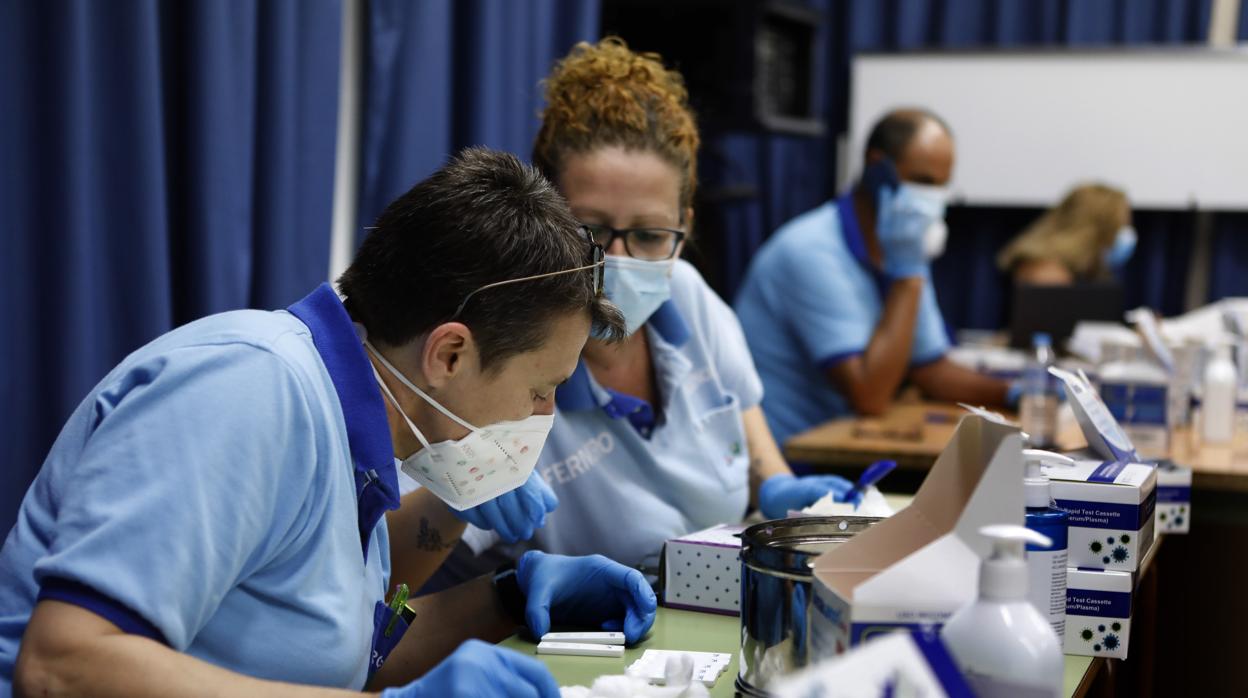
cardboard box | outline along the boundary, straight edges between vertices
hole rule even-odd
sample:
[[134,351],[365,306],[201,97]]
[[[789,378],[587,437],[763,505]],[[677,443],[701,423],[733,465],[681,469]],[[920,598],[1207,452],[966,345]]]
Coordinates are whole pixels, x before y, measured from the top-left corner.
[[736,536],[745,529],[745,525],[720,525],[667,541],[664,552],[664,604],[669,607],[731,615],[739,615],[741,598],[740,583],[740,557],[741,539]]
[[1067,581],[1067,609],[1064,654],[1126,659],[1128,650],[1135,574],[1131,573],[1083,568],[1068,568]]
[[836,658],[828,658],[801,671],[785,677],[767,687],[768,694],[777,698],[845,698],[849,696],[922,696],[926,698],[961,698],[973,695],[970,685],[956,668],[956,662],[936,633],[894,632],[874,639]]
[[1149,550],[1154,537],[1156,496],[1156,467],[1146,464],[1101,461],[1088,452],[1069,453],[1076,462],[1075,467],[1043,466],[1044,473],[1050,478],[1052,495],[1057,507],[1069,512],[1068,562],[1070,566],[1132,572],[1138,569],[1143,554]]
[[1022,445],[1019,428],[979,416],[965,416],[909,506],[818,558],[814,567],[814,592],[810,622],[810,659],[835,655],[875,635],[897,629],[937,628],[960,607],[977,597],[980,558],[988,555],[990,546],[977,530],[986,524],[1023,524]]
[[1190,528],[1192,472],[1190,468],[1176,464],[1168,460],[1164,460],[1157,463],[1156,510],[1155,524],[1157,533],[1178,534],[1187,534]]

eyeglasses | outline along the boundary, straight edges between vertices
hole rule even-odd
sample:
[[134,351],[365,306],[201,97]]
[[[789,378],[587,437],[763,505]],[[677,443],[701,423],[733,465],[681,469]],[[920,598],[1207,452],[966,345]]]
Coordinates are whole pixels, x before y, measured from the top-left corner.
[[489,289],[511,284],[589,270],[592,270],[594,291],[596,296],[602,296],[604,289],[605,249],[596,243],[585,226],[581,226],[580,231],[585,237],[590,249],[591,263],[587,265],[551,272],[524,277],[489,283],[478,288],[468,294],[459,305],[450,319],[452,321],[458,318],[468,303],[475,295]]
[[686,233],[680,230],[665,228],[638,228],[616,229],[602,224],[584,224],[591,241],[605,249],[609,248],[617,238],[622,238],[629,257],[651,261],[659,261],[673,258],[682,240],[686,237]]

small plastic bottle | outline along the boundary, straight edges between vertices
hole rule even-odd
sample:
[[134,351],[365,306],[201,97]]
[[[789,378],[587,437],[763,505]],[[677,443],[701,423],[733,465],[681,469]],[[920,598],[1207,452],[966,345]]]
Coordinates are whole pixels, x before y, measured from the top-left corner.
[[1026,559],[1029,581],[1028,599],[1040,614],[1046,617],[1060,639],[1065,636],[1069,513],[1056,507],[1052,497],[1049,477],[1041,470],[1042,466],[1057,466],[1072,467],[1076,464],[1071,458],[1048,451],[1028,449],[1023,451],[1024,461],[1025,526],[1029,529],[1043,535],[1052,541],[1051,545],[1044,547],[1028,543],[1026,547]]
[[1020,399],[1020,418],[1022,430],[1028,434],[1029,444],[1035,447],[1052,447],[1056,442],[1058,396],[1055,382],[1047,370],[1055,363],[1050,336],[1046,333],[1034,333],[1033,338],[1033,351],[1024,368],[1022,391]]
[[1202,430],[1205,443],[1216,444],[1228,444],[1232,441],[1237,392],[1237,377],[1235,368],[1230,357],[1230,345],[1222,344],[1217,347],[1213,360],[1206,367],[1204,373],[1202,404]]
[[980,563],[979,598],[958,610],[941,629],[941,637],[978,698],[1026,696],[1059,696],[1062,690],[1064,663],[1060,640],[1047,620],[1027,600],[1028,577],[1023,548],[1025,543],[1047,545],[1052,542],[1045,536],[1022,526],[1012,525],[994,525],[981,528],[980,533],[991,539],[993,544],[991,556]]

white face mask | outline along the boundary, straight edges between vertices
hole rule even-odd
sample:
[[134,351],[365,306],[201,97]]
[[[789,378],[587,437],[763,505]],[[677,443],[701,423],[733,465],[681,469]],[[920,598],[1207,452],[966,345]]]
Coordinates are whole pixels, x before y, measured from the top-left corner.
[[926,258],[930,261],[942,255],[946,247],[948,231],[944,218],[950,196],[949,188],[942,186],[918,184],[910,182],[903,182],[900,187],[905,189],[909,199],[919,204],[921,210],[929,214],[931,219],[923,235],[923,247]]
[[650,261],[621,256],[609,255],[605,260],[603,284],[606,297],[621,310],[625,318],[627,335],[631,335],[647,321],[660,306],[671,297],[670,277],[674,260]]
[[370,343],[364,342],[369,350],[394,377],[440,412],[470,432],[465,438],[431,444],[402,410],[397,400],[374,367],[374,374],[383,392],[402,417],[423,448],[402,461],[402,470],[453,508],[462,511],[497,497],[518,487],[526,481],[533,470],[553,423],[553,415],[533,415],[523,420],[501,422],[482,428],[475,427],[453,414],[412,383],[393,367]]

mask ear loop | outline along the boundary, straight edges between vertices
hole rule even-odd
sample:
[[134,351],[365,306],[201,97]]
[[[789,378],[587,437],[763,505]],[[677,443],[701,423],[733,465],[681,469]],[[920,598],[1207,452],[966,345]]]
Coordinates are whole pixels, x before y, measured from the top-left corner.
[[383,392],[397,411],[407,424],[412,432],[426,449],[430,449],[431,445],[402,409],[397,400],[380,376],[375,367],[371,367],[377,381]]
[[[452,413],[411,382],[400,372],[366,340],[364,344],[368,349],[392,375],[420,397],[444,415],[461,426],[473,432],[477,432],[481,430],[468,423]],[[381,386],[386,389],[387,394],[390,394],[388,389],[382,381]],[[377,371],[374,366],[374,374]]]

